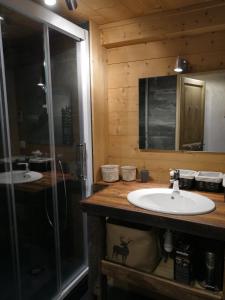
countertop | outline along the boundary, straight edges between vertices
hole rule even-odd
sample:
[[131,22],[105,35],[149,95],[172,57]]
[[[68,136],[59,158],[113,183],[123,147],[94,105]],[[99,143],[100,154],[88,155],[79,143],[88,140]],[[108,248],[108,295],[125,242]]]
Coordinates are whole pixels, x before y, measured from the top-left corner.
[[206,214],[192,216],[176,215],[160,213],[155,212],[139,208],[128,202],[127,195],[130,191],[143,188],[153,188],[160,187],[166,188],[169,186],[165,184],[130,182],[124,182],[120,181],[109,185],[107,187],[81,202],[82,208],[89,215],[95,216],[110,217],[126,221],[164,228],[180,231],[199,236],[225,241],[225,212],[224,193],[216,193],[192,191],[206,196],[215,202],[216,208],[214,211]]
[[[43,176],[41,179],[31,182],[14,184],[14,186],[15,190],[25,192],[34,193],[41,192],[44,190],[51,188],[54,182],[54,177],[53,179],[52,175],[50,171],[48,172],[40,172]],[[59,183],[63,181],[63,177],[61,172],[57,172],[56,175],[56,179],[57,183]],[[72,180],[72,178],[70,174],[65,173],[64,176],[66,181],[68,180]],[[1,188],[1,184],[0,186]]]

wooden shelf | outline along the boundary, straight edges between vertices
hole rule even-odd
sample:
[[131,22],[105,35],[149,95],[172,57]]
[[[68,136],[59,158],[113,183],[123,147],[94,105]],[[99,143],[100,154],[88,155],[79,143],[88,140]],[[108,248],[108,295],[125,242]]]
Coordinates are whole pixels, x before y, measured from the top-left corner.
[[140,289],[144,289],[152,291],[152,292],[178,300],[182,299],[183,300],[219,300],[223,299],[223,292],[214,292],[186,285],[154,275],[142,272],[128,267],[111,262],[102,259],[101,264],[101,272],[106,276],[117,279],[137,287]]

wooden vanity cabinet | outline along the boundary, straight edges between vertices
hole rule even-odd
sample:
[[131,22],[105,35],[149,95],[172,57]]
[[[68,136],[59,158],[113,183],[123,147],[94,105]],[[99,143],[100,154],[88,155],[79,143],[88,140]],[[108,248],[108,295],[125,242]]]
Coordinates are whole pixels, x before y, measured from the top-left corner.
[[[179,283],[175,281],[151,274],[143,272],[115,263],[106,260],[106,218],[109,217],[119,220],[151,226],[159,228],[168,229],[214,240],[221,240],[222,250],[224,254],[225,232],[225,206],[223,194],[207,193],[202,193],[216,202],[216,210],[208,214],[193,216],[182,216],[156,213],[135,207],[126,200],[127,193],[133,190],[144,188],[159,187],[157,184],[125,183],[119,182],[110,185],[105,189],[82,201],[82,208],[87,213],[88,219],[89,267],[89,299],[107,299],[107,278],[113,278],[119,281],[123,282],[137,290],[146,292],[153,299],[160,299],[192,300],[225,300],[225,275],[223,275],[223,291],[216,292],[204,289],[199,286],[191,286]],[[220,262],[225,266],[224,260]],[[160,185],[160,187],[167,187],[164,185]]]

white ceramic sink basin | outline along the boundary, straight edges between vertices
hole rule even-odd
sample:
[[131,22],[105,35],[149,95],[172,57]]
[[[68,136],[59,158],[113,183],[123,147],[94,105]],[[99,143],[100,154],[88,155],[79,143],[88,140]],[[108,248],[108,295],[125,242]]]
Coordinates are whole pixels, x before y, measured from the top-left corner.
[[[35,181],[40,179],[44,176],[40,173],[31,171],[25,173],[25,171],[17,170],[19,171],[12,171],[12,180],[14,184],[21,183],[26,183]],[[10,184],[11,182],[11,177],[10,172],[2,172],[4,173],[0,173],[0,184]]]
[[181,190],[179,192],[175,192],[171,189],[161,188],[152,188],[150,189],[141,189],[128,193],[127,199],[131,203],[138,207],[157,212],[163,213],[185,215],[194,215],[207,213],[213,211],[215,208],[215,203],[207,197],[194,193]]

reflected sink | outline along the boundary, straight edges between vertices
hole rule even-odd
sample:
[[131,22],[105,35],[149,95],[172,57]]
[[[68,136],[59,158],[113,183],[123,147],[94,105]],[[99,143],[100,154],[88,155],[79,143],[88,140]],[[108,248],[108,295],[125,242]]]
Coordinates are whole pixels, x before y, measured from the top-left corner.
[[152,188],[148,189],[141,189],[128,193],[127,197],[128,201],[138,207],[157,212],[163,213],[185,215],[194,215],[208,213],[215,209],[215,203],[207,197],[194,193],[181,190],[179,192],[175,192],[171,189],[161,188]]
[[[40,179],[44,176],[40,173],[31,171],[27,172],[19,170],[17,171],[12,171],[12,179],[14,184],[21,183],[26,183],[35,181]],[[0,173],[0,184],[10,184],[11,182],[11,177],[10,172],[2,172],[4,173]]]

